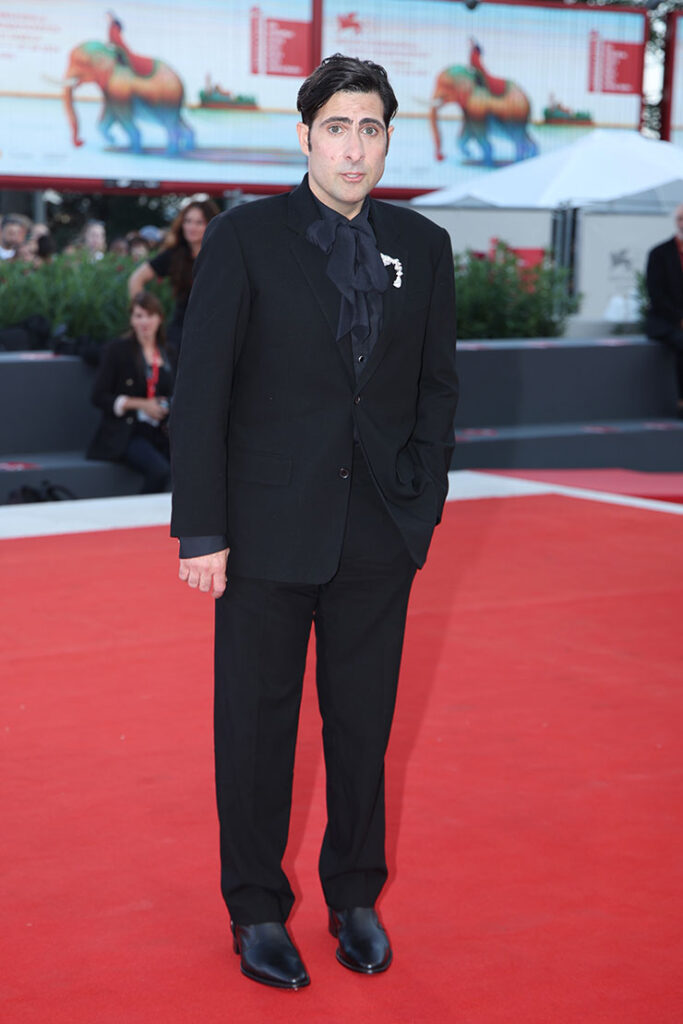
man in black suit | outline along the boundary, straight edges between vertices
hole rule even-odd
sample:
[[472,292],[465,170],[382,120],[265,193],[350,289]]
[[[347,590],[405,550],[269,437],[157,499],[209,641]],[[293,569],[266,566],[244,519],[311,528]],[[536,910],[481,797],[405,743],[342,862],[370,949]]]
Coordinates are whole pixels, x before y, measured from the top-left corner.
[[384,846],[384,759],[394,707],[408,598],[415,570],[423,564],[446,497],[456,403],[454,270],[448,233],[411,211],[368,199],[383,171],[397,103],[383,67],[336,54],[314,71],[299,90],[299,143],[308,160],[308,174],[293,192],[244,205],[214,219],[204,237],[186,318],[171,428],[174,487],[172,533],[181,539],[180,579],[215,597],[215,739],[222,887],[243,972],[257,982],[297,989],[310,980],[284,925],[295,899],[281,865],[288,833],[295,740],[307,643],[313,622],[316,636],[318,693],[323,725],[328,820],[318,866],[339,962],[367,975],[388,969],[393,953],[374,906],[387,876]]
[[646,317],[645,325],[648,336],[665,344],[676,352],[679,394],[679,409],[683,402],[683,204],[678,206],[674,214],[676,233],[672,238],[652,249],[648,255],[646,274],[646,283],[650,302]]

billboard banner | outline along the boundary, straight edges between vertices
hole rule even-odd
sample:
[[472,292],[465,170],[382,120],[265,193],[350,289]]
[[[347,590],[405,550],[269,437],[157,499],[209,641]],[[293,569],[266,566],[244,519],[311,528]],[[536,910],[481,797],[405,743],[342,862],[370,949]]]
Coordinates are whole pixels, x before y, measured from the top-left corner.
[[312,25],[310,0],[183,0],[117,0],[112,14],[108,0],[9,0],[0,4],[0,176],[61,180],[96,179],[112,185],[127,183],[248,184],[276,185],[299,180],[306,166],[295,137],[296,95],[300,82],[311,70]]
[[297,183],[306,167],[296,139],[296,94],[320,44],[323,55],[339,51],[385,64],[400,103],[383,187],[408,194],[445,186],[571,142],[595,127],[639,127],[646,18],[641,12],[494,2],[481,3],[473,10],[449,0],[358,0],[351,6],[344,0],[159,0],[120,0],[113,9],[95,0],[7,0],[0,5],[0,185],[65,183],[174,188],[277,188]]
[[456,184],[491,169],[564,146],[597,127],[639,128],[646,22],[642,12],[486,2],[469,11],[465,4],[435,0],[407,3],[402,0],[367,0],[353,5],[355,13],[350,14],[347,0],[328,0],[324,3],[322,53],[347,52],[374,59],[386,67],[399,101],[399,115],[383,185],[437,187]]

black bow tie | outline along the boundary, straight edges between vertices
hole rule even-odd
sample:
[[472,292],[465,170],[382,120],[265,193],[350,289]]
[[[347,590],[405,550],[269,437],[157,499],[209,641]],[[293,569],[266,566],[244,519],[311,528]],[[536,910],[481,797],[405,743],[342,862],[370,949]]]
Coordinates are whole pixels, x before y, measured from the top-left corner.
[[311,223],[305,237],[329,256],[326,274],[339,290],[342,297],[337,334],[337,341],[351,331],[355,341],[363,341],[370,332],[371,313],[381,314],[380,294],[388,288],[388,279],[366,211],[363,212],[351,221],[333,213]]

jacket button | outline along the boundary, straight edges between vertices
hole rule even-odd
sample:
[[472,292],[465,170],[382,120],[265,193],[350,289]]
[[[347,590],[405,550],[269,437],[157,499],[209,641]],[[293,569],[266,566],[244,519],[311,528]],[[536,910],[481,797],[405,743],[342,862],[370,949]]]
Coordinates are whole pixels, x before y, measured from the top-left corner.
[[130,386],[129,387],[133,385],[133,380],[132,378],[128,378],[127,380],[126,378],[126,386]]
[[126,419],[126,423],[128,424],[132,424],[134,422],[134,418],[132,417],[127,417]]
[[361,402],[361,396],[356,396],[354,399],[354,403],[355,405],[359,405]]
[[350,474],[350,470],[346,467],[341,467],[339,470],[339,477],[345,480],[349,478]]

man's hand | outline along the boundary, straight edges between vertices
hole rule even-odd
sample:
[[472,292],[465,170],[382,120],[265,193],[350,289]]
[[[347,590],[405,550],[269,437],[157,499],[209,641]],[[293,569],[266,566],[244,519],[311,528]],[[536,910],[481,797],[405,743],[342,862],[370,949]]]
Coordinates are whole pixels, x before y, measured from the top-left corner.
[[230,548],[216,552],[191,558],[180,559],[179,570],[179,579],[183,582],[187,582],[191,588],[198,588],[201,592],[210,593],[215,598],[219,598],[225,590],[226,584],[226,565]]

